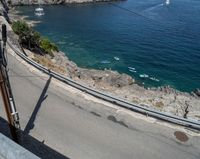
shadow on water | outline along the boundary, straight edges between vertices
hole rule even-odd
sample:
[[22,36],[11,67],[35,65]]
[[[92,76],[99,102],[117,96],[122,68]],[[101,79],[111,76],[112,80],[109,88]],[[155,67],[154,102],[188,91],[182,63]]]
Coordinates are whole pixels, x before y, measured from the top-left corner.
[[[43,142],[39,141],[35,138],[30,135],[25,134],[24,131],[21,131],[21,135],[23,143],[23,147],[37,156],[43,159],[71,159],[54,150],[50,147],[44,144]],[[0,133],[1,133],[10,138],[11,138],[10,131],[9,132],[8,122],[4,119],[1,116],[0,118]]]
[[52,76],[50,76],[46,83],[44,88],[39,98],[37,103],[31,116],[24,130],[25,135],[26,134],[29,134],[30,130],[34,128],[34,122],[36,118],[38,112],[41,106],[42,102],[46,99],[48,95],[46,93],[50,84]]

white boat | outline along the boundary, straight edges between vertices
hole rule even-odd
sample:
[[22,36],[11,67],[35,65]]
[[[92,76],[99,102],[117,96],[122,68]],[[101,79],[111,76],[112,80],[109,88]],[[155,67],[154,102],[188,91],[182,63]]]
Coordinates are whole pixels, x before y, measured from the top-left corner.
[[114,57],[115,60],[119,61],[120,59],[118,57]]
[[138,71],[134,70],[129,69],[130,72],[136,73]]
[[149,78],[149,75],[145,74],[140,74],[140,76],[139,74],[140,78]]
[[159,80],[154,77],[150,77],[150,79],[154,81],[159,82]]
[[35,15],[40,16],[44,15],[44,9],[43,8],[39,6],[39,7],[35,9]]
[[134,70],[136,69],[132,67],[128,67],[129,70]]
[[168,5],[170,4],[170,0],[166,0],[165,4]]

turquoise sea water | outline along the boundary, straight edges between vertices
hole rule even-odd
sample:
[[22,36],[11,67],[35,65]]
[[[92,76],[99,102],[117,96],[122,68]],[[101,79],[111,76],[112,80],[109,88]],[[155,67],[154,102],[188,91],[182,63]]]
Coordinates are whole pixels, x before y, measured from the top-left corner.
[[[121,2],[72,5],[44,6],[45,15],[41,17],[34,16],[34,11],[35,7],[25,6],[17,8],[25,15],[28,15],[30,19],[42,21],[34,28],[42,34],[48,37],[57,44],[61,50],[65,52],[68,57],[82,67],[99,69],[110,68],[117,71],[131,75],[140,83],[142,83],[146,86],[158,86],[169,85],[177,89],[190,92],[196,88],[200,88],[200,0],[171,0],[168,6],[165,4],[165,0],[130,0]],[[136,15],[132,12],[136,12],[148,18]],[[117,7],[111,4],[117,5],[123,8]]]

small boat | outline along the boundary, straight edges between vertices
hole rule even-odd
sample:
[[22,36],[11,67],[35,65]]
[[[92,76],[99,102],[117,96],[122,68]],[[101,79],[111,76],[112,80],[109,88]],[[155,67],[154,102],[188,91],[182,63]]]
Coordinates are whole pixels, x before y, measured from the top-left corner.
[[140,78],[149,78],[149,75],[145,74],[140,74],[140,76],[139,74]]
[[136,73],[138,71],[134,70],[129,69],[130,72]]
[[128,67],[129,70],[134,70],[136,69],[132,67]]
[[44,9],[43,8],[39,6],[39,7],[35,9],[35,15],[40,16],[44,15]]
[[165,4],[168,5],[170,4],[170,0],[166,0]]
[[114,57],[115,60],[119,61],[120,60],[119,57]]
[[159,82],[159,80],[154,77],[150,77],[150,79],[154,81]]

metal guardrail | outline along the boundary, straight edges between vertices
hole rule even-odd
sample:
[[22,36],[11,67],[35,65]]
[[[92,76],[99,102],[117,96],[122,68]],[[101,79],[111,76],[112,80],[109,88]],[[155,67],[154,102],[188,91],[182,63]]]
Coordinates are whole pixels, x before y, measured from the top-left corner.
[[32,60],[26,56],[18,49],[12,44],[9,41],[8,44],[17,55],[27,62],[41,71],[49,75],[50,75],[56,79],[68,84],[71,86],[76,88],[82,91],[92,95],[96,97],[100,98],[106,101],[108,101],[117,105],[124,108],[137,112],[156,118],[180,125],[187,127],[189,127],[195,129],[200,130],[200,122],[199,122],[196,120],[188,119],[170,114],[168,113],[155,110],[154,110],[150,108],[140,106],[129,102],[119,98],[113,96],[96,90],[83,85],[71,79],[59,74],[59,73],[52,71],[45,67]]

